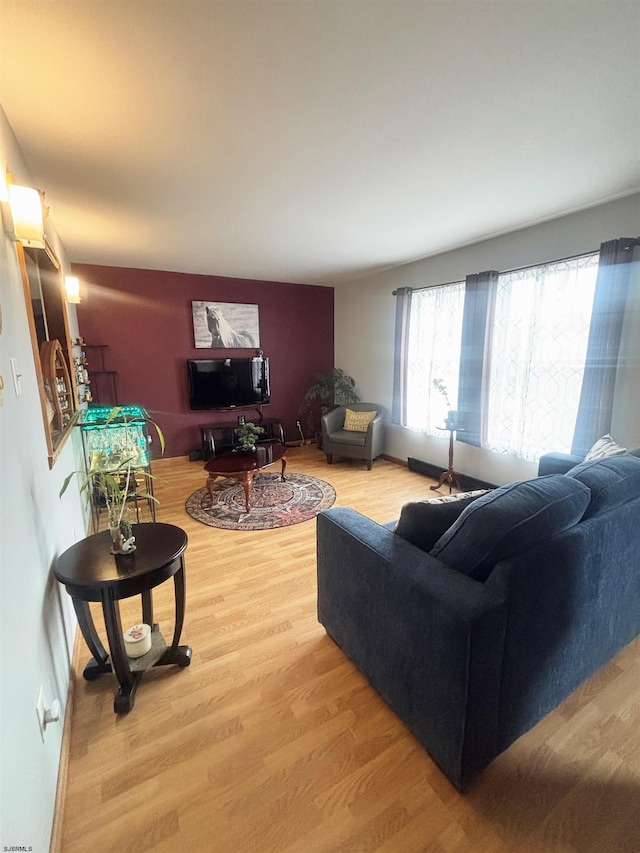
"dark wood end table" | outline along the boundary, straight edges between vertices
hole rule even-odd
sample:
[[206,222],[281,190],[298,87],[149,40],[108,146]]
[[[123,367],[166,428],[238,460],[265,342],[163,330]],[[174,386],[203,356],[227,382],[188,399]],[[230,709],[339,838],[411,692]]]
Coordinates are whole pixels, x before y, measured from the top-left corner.
[[446,483],[448,483],[450,495],[453,487],[461,489],[460,478],[453,468],[454,452],[454,437],[459,428],[452,428],[444,427],[449,433],[449,446],[448,469],[442,472],[440,475],[438,484],[430,487],[431,490],[437,490]]
[[[189,666],[192,653],[190,646],[178,645],[184,621],[185,603],[185,581],[184,552],[188,542],[186,533],[177,526],[161,523],[141,523],[132,525],[137,547],[133,553],[113,556],[110,552],[111,538],[108,530],[97,533],[74,544],[58,558],[54,571],[55,576],[71,597],[83,637],[93,656],[83,671],[84,679],[91,681],[106,672],[114,672],[120,685],[113,704],[115,713],[126,713],[133,708],[136,690],[144,672],[151,667],[167,665]],[[140,658],[129,658],[126,653],[118,600],[141,594],[142,622],[151,626],[152,649]],[[174,581],[175,603],[175,623],[171,646],[167,645],[153,619],[152,589],[172,577]],[[109,654],[105,649],[96,630],[88,602],[101,602],[109,646]]]
[[217,477],[233,478],[240,482],[245,492],[245,502],[246,512],[250,512],[250,499],[254,476],[261,470],[281,460],[281,480],[286,480],[285,474],[286,466],[286,446],[279,444],[259,445],[254,452],[230,451],[215,456],[207,462],[204,468],[208,475],[206,485],[213,502],[213,495],[212,485]]

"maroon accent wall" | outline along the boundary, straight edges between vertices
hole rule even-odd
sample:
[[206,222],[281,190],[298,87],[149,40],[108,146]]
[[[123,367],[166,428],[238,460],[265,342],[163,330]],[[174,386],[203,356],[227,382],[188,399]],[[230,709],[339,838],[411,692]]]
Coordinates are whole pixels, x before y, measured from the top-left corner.
[[[189,407],[186,360],[192,358],[253,356],[256,349],[195,349],[191,302],[202,300],[259,305],[260,347],[270,360],[271,402],[263,407],[263,416],[282,418],[287,441],[299,440],[296,424],[307,388],[314,382],[315,373],[331,370],[334,357],[334,288],[136,269],[74,264],[73,271],[81,279],[83,299],[78,308],[79,332],[87,343],[109,345],[104,352],[105,369],[117,371],[119,403],[135,403],[145,407],[163,430],[166,440],[165,456],[180,456],[200,447],[199,424],[216,421],[237,422],[238,412],[192,412]],[[88,349],[89,369],[98,369],[96,351]],[[255,408],[242,410],[248,420],[257,420]]]

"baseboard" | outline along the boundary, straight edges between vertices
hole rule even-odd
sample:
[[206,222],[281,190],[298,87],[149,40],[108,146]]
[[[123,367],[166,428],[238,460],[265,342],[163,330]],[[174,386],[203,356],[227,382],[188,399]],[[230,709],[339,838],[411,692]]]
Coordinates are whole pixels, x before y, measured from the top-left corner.
[[71,731],[75,697],[75,673],[83,641],[79,630],[77,627],[75,637],[69,676],[69,681],[66,702],[56,789],[49,853],[59,853],[62,849],[62,835],[64,819],[71,740]]
[[[424,475],[432,479],[438,480],[443,470],[441,466],[437,465],[414,458],[410,457],[407,459],[408,468],[413,471]],[[496,484],[491,483],[472,477],[461,472],[456,472],[460,479],[462,491],[470,491],[480,489],[496,488]]]
[[385,453],[381,454],[381,458],[385,459],[385,460],[403,467],[408,467],[408,461],[391,456]]

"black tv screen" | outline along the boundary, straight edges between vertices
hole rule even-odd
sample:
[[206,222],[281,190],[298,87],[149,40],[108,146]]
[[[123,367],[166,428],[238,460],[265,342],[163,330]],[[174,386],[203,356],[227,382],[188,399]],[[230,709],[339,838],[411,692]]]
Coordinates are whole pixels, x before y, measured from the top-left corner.
[[269,374],[269,358],[255,357],[253,358],[201,359],[188,360],[189,401],[191,410],[202,410],[223,409],[268,404],[270,397]]

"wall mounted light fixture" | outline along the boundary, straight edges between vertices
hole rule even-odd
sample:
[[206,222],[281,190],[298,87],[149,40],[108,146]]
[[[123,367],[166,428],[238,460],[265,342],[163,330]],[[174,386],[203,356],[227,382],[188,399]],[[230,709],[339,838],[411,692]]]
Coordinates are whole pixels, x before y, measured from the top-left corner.
[[67,302],[77,304],[81,302],[80,293],[80,285],[78,277],[69,276],[65,276],[65,286]]
[[9,183],[8,187],[9,205],[13,222],[13,238],[28,247],[39,248],[45,248],[42,199],[38,190]]

